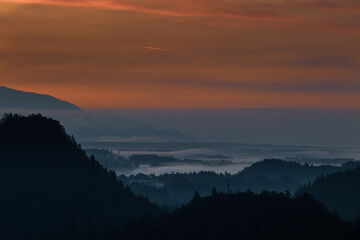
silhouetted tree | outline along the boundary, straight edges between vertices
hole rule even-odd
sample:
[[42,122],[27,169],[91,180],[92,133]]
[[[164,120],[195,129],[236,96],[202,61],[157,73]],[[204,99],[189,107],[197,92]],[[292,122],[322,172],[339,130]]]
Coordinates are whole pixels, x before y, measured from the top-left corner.
[[201,197],[199,193],[198,192],[197,190],[194,194],[192,201],[200,201],[201,199]]
[[216,189],[215,186],[212,190],[212,194],[213,196],[218,194]]

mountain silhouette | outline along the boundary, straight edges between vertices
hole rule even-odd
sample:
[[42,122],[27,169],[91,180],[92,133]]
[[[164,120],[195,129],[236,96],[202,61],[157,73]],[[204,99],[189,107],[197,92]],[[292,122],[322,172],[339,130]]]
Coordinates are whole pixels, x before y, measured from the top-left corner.
[[49,95],[40,94],[29,92],[25,92],[8,88],[0,85],[0,109],[7,109],[18,110],[16,109],[25,110],[53,110],[51,111],[58,110],[80,110],[80,108],[70,103],[56,98]]
[[192,201],[173,212],[162,211],[145,197],[135,195],[117,179],[115,173],[104,169],[92,156],[88,158],[74,138],[68,135],[58,121],[38,115],[22,116],[7,113],[0,122],[0,239],[20,240],[25,239],[81,240],[150,239],[158,240],[203,239],[209,240],[216,239],[275,239],[279,240],[292,239],[297,240],[308,239],[312,240],[333,239],[359,239],[355,234],[352,225],[329,211],[321,204],[306,194],[292,199],[289,194],[266,192],[255,194],[249,191],[244,193],[224,194],[213,189],[212,196],[202,198],[197,191]]
[[194,141],[194,138],[171,128],[160,129],[152,126],[142,121],[118,117],[110,113],[94,112],[82,110],[77,106],[69,102],[64,101],[48,95],[22,91],[0,86],[0,114],[11,112],[21,114],[40,113],[52,118],[57,119],[62,122],[68,131],[79,139],[85,141],[151,141]]
[[91,142],[95,141],[104,142],[122,142],[126,141],[133,142],[151,142],[176,141],[181,142],[194,141],[194,138],[174,129],[167,128],[163,129],[157,128],[142,121],[125,118],[123,118],[109,114],[109,115],[98,113],[94,113],[82,111],[78,114],[67,114],[64,116],[57,116],[56,119],[59,119],[63,123],[67,130],[77,137],[80,141],[85,142],[89,141]]
[[126,229],[127,224],[149,217],[158,212],[158,208],[150,203],[146,198],[136,196],[118,180],[115,173],[107,171],[93,157],[89,158],[72,137],[66,134],[65,130],[57,121],[37,115],[23,116],[8,114],[0,121],[0,239],[109,239],[105,236],[117,236]]

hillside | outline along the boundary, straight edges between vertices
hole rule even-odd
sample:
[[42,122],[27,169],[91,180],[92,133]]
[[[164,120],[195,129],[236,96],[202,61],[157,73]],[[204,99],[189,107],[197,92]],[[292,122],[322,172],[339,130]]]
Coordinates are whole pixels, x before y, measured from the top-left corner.
[[264,192],[257,194],[250,192],[231,194],[218,193],[214,190],[212,196],[202,198],[197,194],[195,194],[193,200],[188,204],[180,208],[173,213],[167,216],[163,216],[158,223],[154,223],[150,226],[146,225],[142,229],[138,227],[134,229],[132,235],[137,237],[137,239],[176,240],[187,239],[191,240],[195,239],[208,240],[216,239],[231,240],[237,239],[248,240],[259,240],[267,239],[286,240],[290,239],[295,240],[336,240],[355,239],[351,224],[345,222],[335,215],[329,212],[323,205],[306,195],[292,199],[285,195],[272,192]]
[[305,186],[297,191],[296,194],[300,195],[304,193],[307,193],[311,195],[316,199],[325,204],[328,208],[328,209],[337,211],[338,214],[346,219],[350,220],[354,220],[360,216],[360,166],[358,168],[344,172],[335,173],[317,178],[314,182]]
[[352,225],[329,211],[321,204],[307,195],[292,199],[289,194],[277,193],[264,191],[260,194],[255,194],[249,191],[243,193],[227,194],[213,190],[211,196],[202,198],[196,192],[191,202],[171,213],[161,210],[150,202],[147,198],[135,195],[117,179],[115,173],[104,169],[93,157],[89,158],[72,137],[66,134],[65,130],[57,121],[37,115],[23,116],[7,114],[0,122],[0,239],[18,240],[23,239],[85,240],[146,239],[163,240],[198,239],[241,239],[245,240],[270,239],[348,240],[358,238]]
[[69,110],[80,110],[80,108],[70,103],[56,98],[49,95],[40,94],[29,92],[25,92],[8,88],[6,87],[0,86],[0,109],[25,110],[53,110],[51,111],[60,110],[64,111]]
[[143,197],[137,197],[117,179],[114,172],[109,172],[105,169],[92,157],[88,158],[84,152],[71,136],[66,134],[64,129],[57,121],[37,115],[26,117],[14,115],[6,115],[0,122],[0,195],[0,227],[1,239],[103,239],[119,235],[130,222],[134,222],[158,213],[158,209]]

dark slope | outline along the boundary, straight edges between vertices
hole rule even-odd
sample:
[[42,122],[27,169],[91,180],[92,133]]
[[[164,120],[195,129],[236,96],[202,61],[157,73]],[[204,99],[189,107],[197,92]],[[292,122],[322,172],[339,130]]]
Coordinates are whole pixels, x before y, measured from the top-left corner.
[[0,86],[0,109],[9,109],[32,110],[80,110],[80,108],[70,103],[56,98],[48,95],[26,92],[16,90]]
[[340,240],[353,239],[353,229],[351,224],[345,222],[335,215],[329,212],[323,205],[306,195],[298,198],[292,199],[280,194],[269,192],[264,192],[258,195],[250,192],[233,194],[214,193],[212,196],[203,198],[195,194],[194,199],[188,204],[182,207],[171,214],[160,219],[158,225],[154,224],[150,228],[146,225],[143,230],[136,229],[133,234],[139,239],[174,240],[192,239],[201,240],[210,240],[214,239],[231,240],[237,239],[246,240],[261,240],[266,239],[273,240],[334,240],[338,239]]
[[114,172],[108,172],[93,158],[89,158],[72,137],[68,136],[62,126],[56,121],[37,115],[26,117],[14,115],[7,115],[1,120],[0,129],[0,239],[108,239],[121,233],[130,221],[134,222],[157,213],[158,209],[147,200],[141,197],[136,197],[128,188],[124,188],[122,183],[118,181]]
[[305,186],[296,192],[297,195],[307,193],[311,195],[316,199],[322,202],[331,210],[336,210],[338,214],[346,219],[353,220],[358,217],[360,217],[360,166],[358,168],[344,172],[340,172],[317,178],[313,183]]

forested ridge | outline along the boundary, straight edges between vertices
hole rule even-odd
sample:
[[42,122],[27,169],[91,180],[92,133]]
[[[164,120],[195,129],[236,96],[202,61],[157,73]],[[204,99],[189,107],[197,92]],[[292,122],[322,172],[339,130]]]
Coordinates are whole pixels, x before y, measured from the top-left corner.
[[299,197],[293,198],[286,194],[264,191],[260,194],[256,194],[249,191],[241,193],[231,194],[218,193],[214,188],[212,196],[202,197],[196,192],[190,203],[183,206],[173,212],[172,214],[163,216],[158,222],[154,223],[149,227],[148,224],[134,228],[132,236],[136,236],[136,239],[172,239],[176,240],[187,239],[200,239],[204,240],[221,239],[241,239],[248,240],[267,239],[286,240],[290,239],[295,240],[303,240],[358,239],[354,229],[350,223],[343,220],[338,216],[330,212],[320,203],[315,200],[309,195],[304,195]]
[[339,172],[323,176],[320,176],[312,183],[307,184],[296,192],[297,195],[301,195],[305,193],[311,194],[314,198],[320,201],[326,205],[330,210],[335,211],[341,216],[346,219],[351,220],[360,219],[360,167],[343,172]]
[[[136,193],[148,196],[150,200],[161,205],[165,205],[170,207],[179,206],[190,201],[194,192],[197,191],[202,195],[208,195],[214,186],[220,191],[227,191],[227,184],[229,181],[229,190],[233,192],[244,191],[249,189],[254,192],[260,193],[264,190],[280,192],[288,191],[293,193],[305,184],[312,182],[318,176],[324,176],[328,174],[349,170],[360,166],[360,162],[352,161],[344,163],[340,166],[335,166],[325,165],[317,166],[286,161],[278,159],[267,159],[255,163],[236,174],[227,174],[205,171],[190,173],[169,173],[158,175],[151,175],[139,174],[127,176],[121,174],[119,178],[124,184],[128,186]],[[158,158],[153,158],[154,162]]]
[[39,115],[22,116],[7,114],[0,122],[0,239],[112,239],[269,239],[360,239],[353,224],[345,221],[308,195],[304,195],[294,198],[287,194],[266,191],[259,194],[248,192],[229,194],[213,189],[211,196],[202,197],[196,192],[191,202],[172,212],[162,210],[145,197],[137,196],[117,178],[114,172],[105,169],[92,157],[88,157],[73,137],[69,136],[59,122]]

